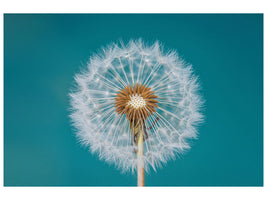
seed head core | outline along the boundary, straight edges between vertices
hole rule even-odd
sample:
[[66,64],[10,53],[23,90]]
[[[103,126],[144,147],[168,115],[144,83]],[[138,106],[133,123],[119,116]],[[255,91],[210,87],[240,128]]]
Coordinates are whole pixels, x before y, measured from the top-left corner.
[[131,122],[138,122],[136,121],[141,120],[144,122],[148,116],[155,112],[155,107],[159,107],[157,105],[158,101],[154,99],[158,98],[158,96],[154,95],[154,91],[149,90],[152,89],[147,87],[143,84],[143,85],[137,83],[137,84],[132,87],[131,85],[127,86],[119,91],[116,98],[115,99],[115,104],[116,112],[121,115],[126,114],[126,116],[129,120]]
[[136,94],[132,96],[130,96],[131,100],[129,101],[128,101],[127,105],[129,105],[136,109],[142,108],[145,107],[146,103],[146,101],[144,100],[142,96]]

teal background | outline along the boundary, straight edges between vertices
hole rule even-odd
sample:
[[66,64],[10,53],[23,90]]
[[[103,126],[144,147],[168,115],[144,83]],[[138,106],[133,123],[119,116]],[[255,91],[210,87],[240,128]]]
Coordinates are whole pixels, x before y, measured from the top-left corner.
[[69,117],[70,111],[68,92],[74,83],[73,76],[78,73],[89,57],[101,47],[112,42],[121,39],[126,42],[131,38],[137,39],[141,37],[145,41],[153,42],[158,39],[165,45],[165,49],[175,49],[187,62],[192,63],[196,74],[200,76],[203,97],[206,101],[204,112],[206,118],[204,123],[199,127],[200,136],[198,140],[193,142],[192,149],[184,155],[182,159],[171,161],[156,173],[152,172],[145,177],[147,186],[263,186],[263,14],[170,14],[108,15],[72,14],[68,15],[5,14],[4,19],[4,186],[136,186],[136,175],[124,174],[102,161],[90,153],[76,141],[74,129],[71,125]]

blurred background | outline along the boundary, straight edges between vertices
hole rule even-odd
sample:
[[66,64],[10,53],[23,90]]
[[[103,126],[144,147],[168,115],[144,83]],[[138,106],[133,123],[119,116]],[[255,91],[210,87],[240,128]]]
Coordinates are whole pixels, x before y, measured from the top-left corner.
[[69,116],[70,110],[68,93],[74,84],[73,76],[83,68],[92,54],[98,52],[100,48],[120,39],[126,43],[131,39],[141,38],[150,44],[159,39],[164,45],[166,50],[175,49],[186,62],[193,64],[195,74],[199,76],[202,88],[202,94],[206,101],[204,110],[205,122],[199,128],[199,139],[193,142],[192,149],[181,158],[170,162],[156,172],[151,171],[145,178],[147,186],[263,186],[263,14],[96,14],[4,14],[4,186],[136,186],[136,175],[124,174],[102,161],[77,142],[74,129],[71,125]]

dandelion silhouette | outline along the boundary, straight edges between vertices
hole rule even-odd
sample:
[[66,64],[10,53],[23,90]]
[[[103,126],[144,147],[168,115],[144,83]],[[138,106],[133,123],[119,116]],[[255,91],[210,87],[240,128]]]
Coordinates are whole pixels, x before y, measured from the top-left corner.
[[138,179],[138,186],[144,186],[144,171],[148,171],[151,168],[155,170],[170,159],[174,159],[190,148],[189,143],[189,139],[196,138],[197,134],[196,126],[202,121],[202,115],[200,111],[202,104],[202,100],[198,93],[199,87],[197,79],[192,73],[191,65],[186,64],[173,50],[165,54],[162,47],[157,41],[151,46],[147,46],[140,40],[136,41],[130,41],[127,45],[115,43],[104,49],[102,53],[96,54],[91,57],[86,69],[75,77],[77,85],[74,91],[70,94],[71,98],[71,103],[73,111],[71,117],[74,125],[77,129],[77,136],[82,143],[89,147],[92,152],[97,152],[100,158],[114,164],[124,172],[129,171],[137,171]]

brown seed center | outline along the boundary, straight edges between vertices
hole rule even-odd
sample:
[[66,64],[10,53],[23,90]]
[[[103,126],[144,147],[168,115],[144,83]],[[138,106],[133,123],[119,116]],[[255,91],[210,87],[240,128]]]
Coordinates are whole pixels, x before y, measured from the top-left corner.
[[159,107],[157,106],[158,100],[154,100],[159,96],[155,96],[154,91],[151,91],[151,88],[146,87],[143,83],[143,85],[137,83],[137,84],[132,87],[131,85],[127,86],[119,91],[116,98],[115,99],[115,104],[116,112],[121,115],[126,114],[126,116],[130,122],[137,122],[140,120],[145,121],[148,116],[155,112],[155,107]]

